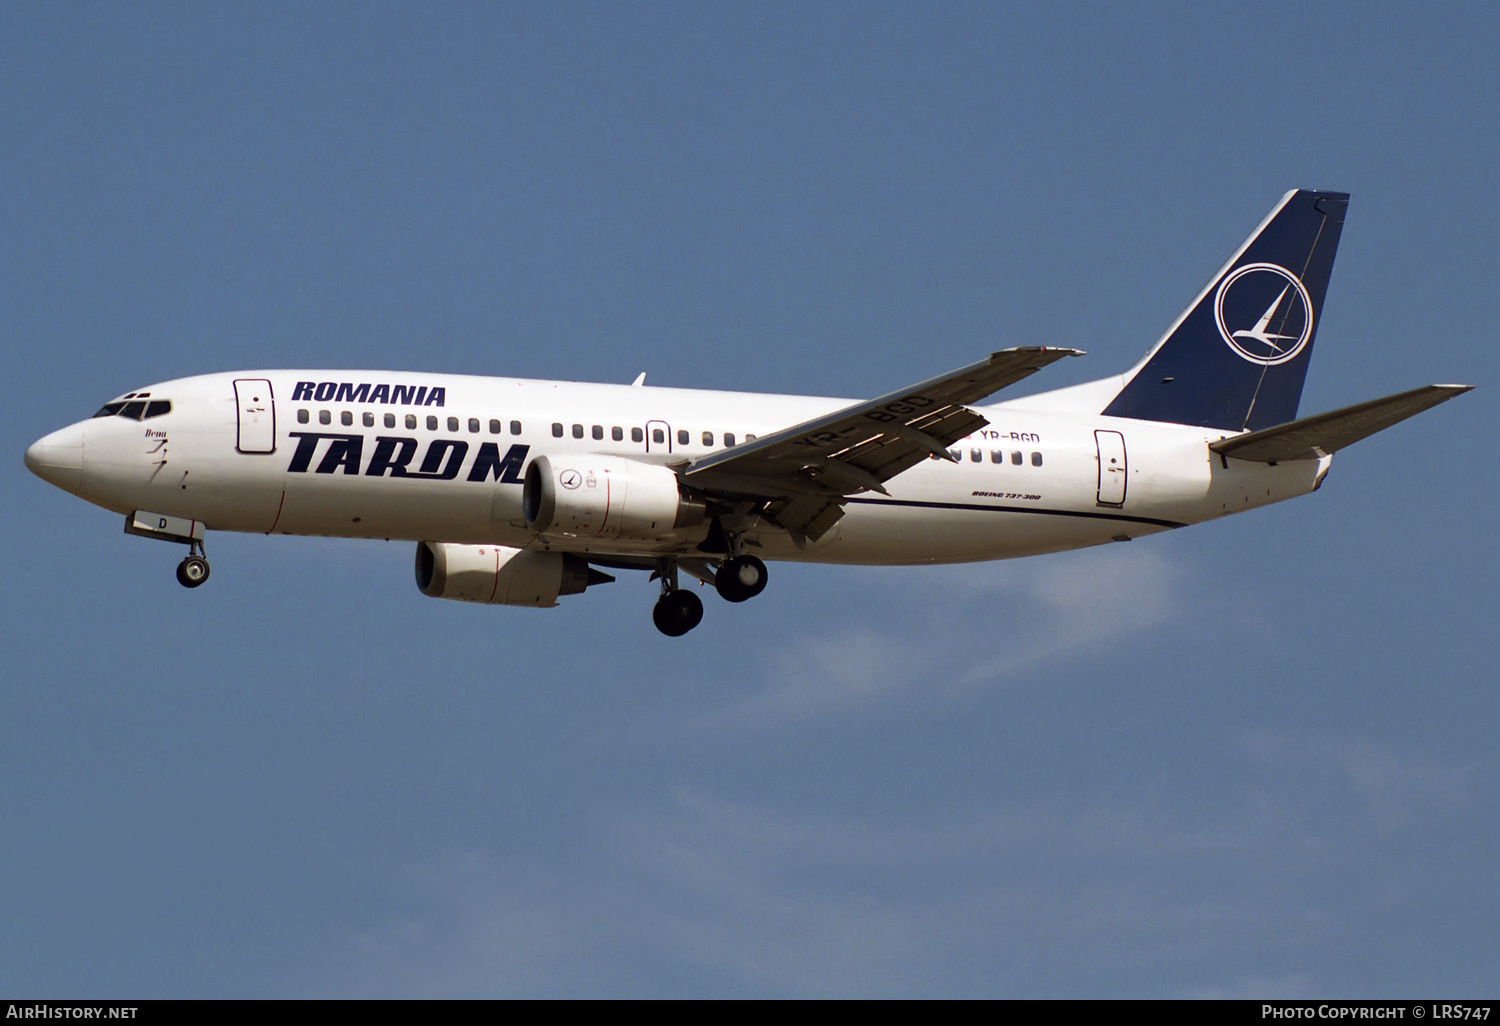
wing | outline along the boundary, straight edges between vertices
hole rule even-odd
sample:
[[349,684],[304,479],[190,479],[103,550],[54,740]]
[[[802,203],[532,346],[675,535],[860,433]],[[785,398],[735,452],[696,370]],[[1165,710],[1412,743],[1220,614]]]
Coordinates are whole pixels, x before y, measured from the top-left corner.
[[1210,444],[1209,448],[1219,454],[1246,460],[1271,463],[1303,459],[1314,459],[1329,454],[1469,390],[1474,386],[1458,385],[1431,385],[1421,388],[1265,429],[1227,438]]
[[999,351],[985,360],[932,379],[759,438],[753,442],[697,458],[679,472],[685,484],[707,492],[763,502],[763,515],[795,534],[816,540],[842,516],[842,499],[866,490],[886,493],[883,483],[929,457],[949,458],[946,447],[989,422],[965,404],[974,403],[1064,357],[1083,354],[1067,348],[1027,347]]

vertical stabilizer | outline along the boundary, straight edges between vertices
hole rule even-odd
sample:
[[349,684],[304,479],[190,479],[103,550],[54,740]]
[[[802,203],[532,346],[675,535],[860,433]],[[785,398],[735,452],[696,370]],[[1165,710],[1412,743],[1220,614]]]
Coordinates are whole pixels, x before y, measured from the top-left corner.
[[1349,198],[1345,193],[1297,190],[1288,193],[1159,341],[1103,412],[1107,415],[1233,430],[1256,430],[1295,420]]

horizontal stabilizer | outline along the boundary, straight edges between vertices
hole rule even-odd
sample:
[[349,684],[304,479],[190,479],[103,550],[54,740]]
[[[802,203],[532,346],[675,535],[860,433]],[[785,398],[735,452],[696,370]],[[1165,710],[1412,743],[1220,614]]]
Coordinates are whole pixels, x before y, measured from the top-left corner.
[[1334,452],[1467,391],[1474,386],[1445,384],[1431,385],[1337,410],[1210,443],[1210,450],[1225,456],[1266,463],[1317,458]]

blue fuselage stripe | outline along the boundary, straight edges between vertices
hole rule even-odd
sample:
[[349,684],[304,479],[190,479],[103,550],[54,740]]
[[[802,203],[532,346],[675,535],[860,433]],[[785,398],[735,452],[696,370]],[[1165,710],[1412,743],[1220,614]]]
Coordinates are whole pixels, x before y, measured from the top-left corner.
[[1189,526],[1183,522],[1094,511],[1059,510],[986,504],[906,500],[865,498],[853,497],[845,501],[853,503],[932,509],[946,509],[991,512],[1000,512],[1107,520],[1138,523],[1169,528]]

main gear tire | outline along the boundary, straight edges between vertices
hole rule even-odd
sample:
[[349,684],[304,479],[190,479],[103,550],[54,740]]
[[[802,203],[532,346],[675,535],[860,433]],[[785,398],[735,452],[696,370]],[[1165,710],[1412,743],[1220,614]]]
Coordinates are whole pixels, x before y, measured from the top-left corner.
[[703,606],[701,600],[692,592],[679,589],[670,592],[662,596],[653,609],[653,620],[657,628],[665,635],[672,637],[682,636],[702,622]]
[[764,562],[753,556],[743,555],[725,561],[715,576],[715,586],[721,597],[730,602],[743,602],[760,594],[766,587],[768,575]]

